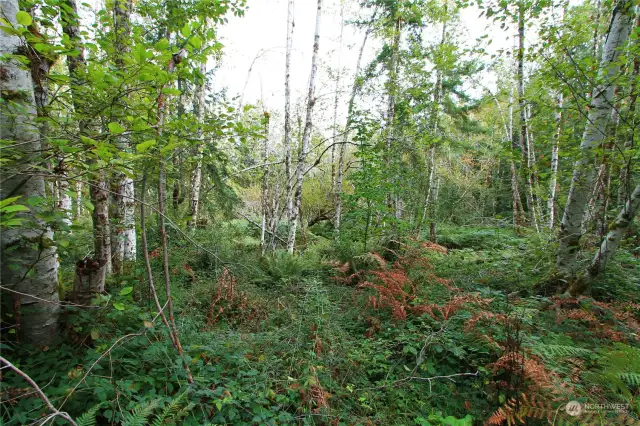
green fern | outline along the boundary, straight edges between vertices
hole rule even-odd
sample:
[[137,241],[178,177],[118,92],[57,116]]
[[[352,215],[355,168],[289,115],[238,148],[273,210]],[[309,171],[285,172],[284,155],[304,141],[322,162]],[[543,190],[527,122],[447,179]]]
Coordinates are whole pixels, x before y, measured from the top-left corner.
[[630,372],[625,372],[623,373],[618,373],[617,376],[619,379],[628,385],[637,387],[640,386],[640,373]]
[[101,405],[98,404],[87,411],[79,417],[76,421],[77,426],[96,426],[96,419],[97,413]]
[[125,415],[122,421],[122,426],[145,426],[147,423],[147,418],[152,414],[154,410],[157,406],[157,401],[152,401],[148,402],[145,402],[137,406],[129,413]]
[[565,357],[569,356],[572,357],[583,357],[588,356],[593,354],[593,351],[588,349],[571,346],[564,345],[550,344],[541,344],[537,343],[533,350],[538,354],[546,358]]
[[161,426],[165,424],[169,420],[179,418],[185,416],[194,406],[193,404],[189,404],[185,407],[182,406],[187,392],[184,392],[172,400],[154,420],[151,426]]

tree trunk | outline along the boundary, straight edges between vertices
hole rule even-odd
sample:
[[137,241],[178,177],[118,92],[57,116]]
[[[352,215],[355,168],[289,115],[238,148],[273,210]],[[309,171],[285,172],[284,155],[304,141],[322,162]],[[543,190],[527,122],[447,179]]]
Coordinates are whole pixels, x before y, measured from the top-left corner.
[[524,65],[525,43],[525,8],[523,0],[518,2],[518,43],[516,69],[516,79],[519,114],[519,135],[518,142],[521,152],[522,163],[521,170],[524,176],[526,185],[526,199],[529,216],[529,222],[538,230],[538,225],[535,210],[533,180],[531,174],[529,148],[527,141],[526,102],[524,91]]
[[75,199],[74,206],[73,215],[74,221],[78,219],[82,213],[82,183],[78,181],[75,184]]
[[104,292],[105,275],[106,271],[104,260],[97,260],[95,261],[90,258],[85,258],[77,263],[76,267],[73,287],[72,300],[77,303],[85,305],[89,305],[92,299],[95,297],[96,293],[100,293]]
[[336,180],[335,153],[338,129],[337,125],[338,107],[340,84],[340,79],[342,71],[341,68],[341,57],[343,41],[344,23],[344,3],[341,1],[340,12],[340,33],[338,41],[338,65],[336,74],[334,99],[333,118],[333,132],[331,142],[331,154],[330,158],[331,166],[331,193],[336,194],[335,186]]
[[286,50],[285,67],[285,98],[284,121],[285,166],[286,202],[286,217],[289,222],[289,226],[293,225],[290,222],[293,215],[293,189],[292,160],[293,150],[291,134],[291,119],[290,102],[291,96],[290,79],[291,57],[293,38],[293,34],[295,25],[294,18],[294,0],[288,0],[287,28]]
[[562,221],[559,236],[559,247],[557,259],[557,265],[560,275],[569,278],[576,272],[576,257],[582,232],[582,222],[593,181],[595,151],[599,148],[606,135],[607,124],[610,118],[614,87],[612,83],[619,72],[617,60],[629,35],[632,21],[631,8],[629,2],[619,2],[613,10],[612,21],[603,50],[598,78],[600,85],[594,88],[588,117],[580,148],[579,158],[575,164],[571,186]]
[[514,135],[513,110],[513,91],[511,89],[509,101],[509,135],[511,155],[510,164],[511,191],[512,195],[513,224],[516,229],[524,226],[525,220],[520,194],[518,179],[518,175],[514,157],[514,153],[518,148],[518,143]]
[[[555,125],[556,126],[552,144],[550,177],[549,184],[549,195],[547,203],[548,220],[547,223],[550,230],[554,229],[557,219],[557,202],[558,180],[559,153],[560,141],[563,125],[563,115],[564,99],[562,89],[557,93],[556,102],[556,109],[554,113]],[[559,22],[564,26],[566,16],[568,7],[568,1],[564,1]]]
[[527,110],[526,119],[526,141],[528,157],[528,162],[527,166],[529,171],[530,191],[533,207],[531,213],[534,226],[537,232],[540,232],[540,224],[542,221],[542,207],[540,198],[538,197],[539,189],[539,182],[537,170],[537,162],[536,158],[534,137],[529,124],[532,116],[530,104],[526,109]]
[[[399,54],[401,34],[401,21],[400,17],[396,17],[393,35],[392,50],[388,66],[389,79],[387,85],[388,98],[387,103],[387,119],[385,127],[386,136],[385,139],[385,166],[389,175],[389,185],[392,189],[395,185],[396,176],[392,169],[394,166],[393,158],[394,130],[395,122],[396,96],[398,76],[398,70]],[[392,190],[386,194],[387,206],[390,212],[393,212],[394,218],[398,218],[399,210],[397,204],[398,199],[394,191]],[[392,222],[392,228],[395,233],[395,222]]]
[[344,3],[340,3],[340,36],[338,39],[338,67],[336,73],[336,81],[335,92],[333,100],[333,135],[331,139],[331,193],[335,195],[336,191],[335,184],[336,186],[336,140],[338,136],[338,104],[340,89],[340,78],[342,71],[340,64],[342,59],[342,39],[344,31]]
[[549,229],[554,229],[557,218],[557,205],[558,175],[559,153],[560,139],[562,131],[563,115],[562,116],[563,102],[563,95],[560,91],[557,96],[557,107],[554,115],[556,127],[554,135],[551,156],[551,165],[549,185],[549,196],[547,205],[548,215],[548,225]]
[[[262,210],[261,219],[261,234],[260,243],[263,256],[266,251],[267,244],[266,243],[266,236],[268,223],[269,205],[269,167],[265,165],[262,178],[262,195],[261,206]],[[268,163],[269,145],[269,129],[270,117],[268,112],[264,111],[263,114],[264,128],[265,134],[263,142],[263,163]]]
[[188,229],[194,229],[197,225],[199,208],[202,177],[202,167],[204,143],[203,138],[204,137],[203,130],[205,115],[206,72],[206,63],[203,62],[200,66],[200,71],[203,76],[203,82],[197,87],[196,98],[194,104],[195,110],[195,114],[199,124],[197,139],[200,141],[197,147],[196,162],[191,178],[191,193],[190,210],[189,214],[190,218],[187,223]]
[[315,89],[317,70],[317,60],[319,48],[320,32],[320,23],[322,11],[322,0],[318,0],[312,58],[311,71],[309,81],[309,88],[307,98],[307,105],[305,125],[302,140],[302,145],[299,154],[296,171],[296,185],[293,210],[290,220],[290,228],[287,243],[287,250],[292,254],[294,250],[297,228],[300,214],[306,159],[309,144],[311,137],[313,108],[316,102],[315,93]]
[[[61,9],[61,22],[63,33],[68,36],[70,49],[75,53],[67,56],[67,62],[71,83],[74,111],[83,117],[79,123],[79,130],[81,135],[89,135],[92,123],[86,119],[83,102],[83,95],[79,90],[83,83],[80,79],[80,74],[86,66],[83,43],[82,43],[77,5],[75,0],[66,0],[66,7]],[[104,259],[107,274],[111,273],[111,241],[110,232],[108,187],[106,183],[106,176],[102,170],[92,173],[90,187],[90,199],[93,205],[92,218],[94,234],[94,258],[100,260]]]
[[[638,88],[637,84],[640,67],[640,57],[636,56],[633,61],[633,69],[631,75],[631,79],[627,118],[630,130],[626,138],[623,152],[624,164],[620,167],[619,176],[617,200],[620,207],[624,206],[631,192],[631,182],[630,182],[634,143],[634,133],[638,123],[638,115],[635,111],[636,103],[638,95]],[[635,26],[637,32],[640,27],[640,11],[636,11],[636,15]],[[636,38],[635,41],[636,46],[640,43],[640,39]]]
[[[133,179],[123,172],[117,171],[114,177],[112,186],[115,190],[114,199],[115,203],[114,216],[111,221],[112,243],[112,269],[115,274],[123,274],[125,263],[135,261],[136,257],[135,203],[135,192]],[[114,25],[116,60],[116,67],[122,72],[126,71],[122,55],[129,51],[130,27],[130,18],[132,7],[131,0],[117,0],[114,4]],[[130,151],[130,145],[126,136],[119,135],[116,140],[115,144],[119,151]],[[120,101],[114,104],[115,115],[121,122],[124,109]]]
[[609,231],[602,241],[598,250],[584,275],[578,279],[571,282],[567,292],[574,296],[581,294],[590,289],[592,281],[604,272],[607,264],[612,258],[622,238],[626,234],[636,215],[640,206],[640,183],[635,189],[614,222],[608,227]]
[[[18,328],[19,337],[26,342],[47,346],[57,334],[59,305],[56,249],[51,228],[37,217],[38,207],[32,207],[27,211],[16,213],[22,222],[16,226],[3,227],[0,240],[1,274],[1,283],[12,295],[10,306],[5,306],[7,312],[11,312]],[[11,55],[21,55],[22,40],[15,35],[0,31],[0,56],[5,57],[2,63],[2,85],[0,108],[0,131],[3,139],[16,142],[14,170],[14,164],[3,165],[3,172],[10,177],[0,185],[0,200],[19,196],[17,203],[25,203],[28,197],[45,197],[45,181],[41,175],[29,175],[24,172],[34,162],[33,153],[39,152],[41,145],[37,130],[34,90],[30,74],[16,59],[9,59]],[[15,18],[18,8],[18,0],[0,0],[0,14],[13,25],[17,25]]]
[[[434,142],[429,150],[428,159],[428,168],[429,172],[427,184],[427,191],[422,215],[418,222],[417,229],[419,234],[423,222],[429,218],[433,219],[435,208],[435,196],[437,174],[436,161],[436,146]],[[441,107],[440,103],[443,96],[443,73],[441,67],[436,67],[436,82],[434,90],[431,123],[432,130],[434,134],[438,134],[439,121]],[[445,16],[445,21],[443,22],[441,38],[439,45],[441,54],[446,41],[447,22]]]

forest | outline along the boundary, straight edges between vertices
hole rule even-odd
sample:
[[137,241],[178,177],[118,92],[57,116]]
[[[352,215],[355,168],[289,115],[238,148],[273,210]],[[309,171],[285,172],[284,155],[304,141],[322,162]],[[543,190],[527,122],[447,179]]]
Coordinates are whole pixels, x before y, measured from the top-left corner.
[[187,0],[0,0],[0,425],[450,425],[640,425],[640,227],[635,221],[640,205],[640,0]]

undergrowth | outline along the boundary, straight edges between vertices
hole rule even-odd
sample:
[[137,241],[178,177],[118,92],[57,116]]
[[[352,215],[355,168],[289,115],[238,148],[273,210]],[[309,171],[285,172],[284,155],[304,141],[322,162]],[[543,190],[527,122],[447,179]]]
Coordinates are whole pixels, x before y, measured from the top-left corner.
[[[206,244],[207,252],[188,244],[174,242],[171,248],[171,276],[175,297],[177,326],[195,384],[189,385],[180,361],[161,322],[154,315],[143,271],[133,269],[119,280],[110,282],[108,294],[94,300],[96,309],[65,308],[64,324],[66,343],[47,348],[19,345],[5,332],[1,351],[38,383],[56,408],[68,412],[80,424],[354,425],[591,424],[632,424],[640,411],[640,351],[638,347],[640,306],[634,284],[639,276],[632,254],[623,252],[604,281],[596,284],[593,295],[576,299],[536,291],[535,285],[547,272],[549,248],[544,236],[518,236],[505,229],[442,228],[438,244],[412,239],[370,246],[366,253],[341,240],[334,244],[320,236],[299,257],[280,251],[262,258],[259,247],[246,239],[246,223],[231,222],[196,232],[194,240]],[[2,423],[7,425],[30,424],[43,418],[48,409],[21,377],[3,370],[0,390]],[[593,410],[576,419],[564,410],[568,402],[621,404],[625,411]],[[160,271],[160,259],[152,253],[152,267]],[[626,296],[614,303],[610,293]]]

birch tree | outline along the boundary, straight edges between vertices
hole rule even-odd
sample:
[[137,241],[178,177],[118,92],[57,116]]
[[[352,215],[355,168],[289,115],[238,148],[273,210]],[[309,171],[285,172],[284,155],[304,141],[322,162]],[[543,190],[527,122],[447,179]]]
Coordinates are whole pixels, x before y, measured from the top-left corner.
[[[18,60],[24,50],[21,39],[12,31],[0,31],[0,55],[3,59],[0,76],[1,99],[0,106],[0,137],[4,140],[14,141],[14,161],[8,165],[3,165],[3,181],[0,187],[0,203],[4,212],[11,211],[18,212],[14,223],[3,227],[1,232],[0,253],[2,258],[0,279],[4,295],[11,294],[12,303],[3,297],[8,309],[16,320],[19,334],[24,341],[41,345],[48,345],[56,335],[59,309],[58,282],[58,265],[52,229],[39,217],[40,207],[28,208],[16,202],[26,202],[27,198],[45,198],[45,184],[43,175],[29,173],[33,163],[40,160],[32,154],[40,152],[42,144],[39,136],[33,83],[29,72]],[[32,18],[25,12],[19,11],[17,0],[0,0],[0,14],[13,27],[30,25]]]
[[295,244],[296,233],[299,220],[302,196],[303,183],[307,156],[311,137],[313,109],[316,101],[315,94],[315,90],[317,71],[317,61],[319,48],[320,34],[320,25],[322,10],[322,0],[317,0],[317,8],[312,57],[311,68],[307,98],[307,103],[306,116],[301,146],[299,153],[296,170],[296,184],[293,209],[290,219],[290,227],[287,242],[287,249],[289,253],[293,253]]
[[598,75],[599,85],[593,89],[590,108],[580,147],[580,153],[575,165],[570,189],[562,220],[558,238],[559,244],[557,259],[557,267],[561,276],[569,278],[576,273],[576,257],[582,232],[582,222],[592,186],[595,172],[594,163],[595,152],[600,148],[605,137],[613,103],[614,79],[619,73],[619,66],[618,59],[631,30],[633,16],[631,2],[618,2],[613,11],[611,22],[602,53]]
[[567,292],[574,296],[581,294],[589,289],[593,280],[604,272],[607,265],[615,253],[622,239],[627,233],[640,207],[640,183],[635,189],[629,198],[613,223],[609,225],[608,233],[604,237],[595,255],[583,274],[571,282]]
[[291,58],[293,35],[295,25],[294,18],[294,0],[288,0],[287,25],[286,51],[285,56],[285,96],[284,119],[284,133],[285,155],[286,218],[290,222],[293,216],[293,189],[292,166],[292,153],[293,151],[291,133],[291,95],[290,80]]
[[204,140],[203,141],[204,134],[203,129],[204,125],[205,113],[206,74],[206,63],[202,62],[200,66],[201,81],[197,88],[194,104],[195,115],[199,125],[198,130],[197,138],[199,142],[196,151],[195,166],[191,176],[191,196],[189,218],[187,225],[188,229],[194,229],[197,224],[200,200],[200,196],[202,179],[202,175]]
[[[112,236],[112,268],[115,273],[122,274],[125,262],[135,261],[136,255],[135,198],[134,182],[130,175],[121,171],[116,173],[114,186],[116,190],[114,195],[115,203],[114,215],[111,228]],[[132,7],[131,0],[119,0],[114,3],[114,28],[116,59],[116,66],[122,73],[126,70],[122,55],[129,51],[130,25],[130,18]],[[120,151],[129,151],[129,143],[126,136],[118,135],[116,141],[116,146]],[[123,109],[122,104],[113,106],[118,109]]]
[[330,164],[331,162],[331,183],[332,193],[335,194],[336,174],[335,153],[338,129],[337,123],[339,95],[340,91],[340,83],[342,70],[341,69],[341,56],[343,44],[344,22],[344,2],[341,2],[340,13],[340,32],[338,40],[338,48],[337,52],[338,58],[338,64],[335,79],[335,85],[332,131]]
[[560,144],[560,139],[562,131],[563,115],[562,111],[563,107],[563,96],[562,92],[559,92],[556,98],[556,109],[554,113],[555,125],[555,130],[552,145],[550,171],[549,188],[549,196],[547,205],[548,217],[548,225],[549,229],[554,229],[557,219],[557,201],[558,179],[559,150]]

